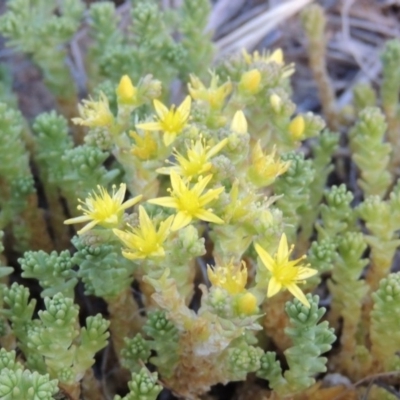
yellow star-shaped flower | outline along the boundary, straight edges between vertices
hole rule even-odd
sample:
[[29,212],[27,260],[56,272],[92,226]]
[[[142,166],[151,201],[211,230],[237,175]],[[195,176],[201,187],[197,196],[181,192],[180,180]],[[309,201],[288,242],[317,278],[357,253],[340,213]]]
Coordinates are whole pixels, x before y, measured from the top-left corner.
[[123,203],[126,191],[126,184],[121,184],[119,189],[115,193],[115,184],[113,187],[112,195],[110,195],[106,189],[99,185],[97,185],[99,193],[94,192],[87,197],[84,202],[78,198],[78,201],[82,204],[78,206],[78,210],[82,211],[84,215],[66,220],[63,224],[72,224],[86,222],[90,221],[86,226],[77,232],[79,235],[88,231],[96,225],[99,225],[106,228],[116,228],[120,223],[125,209],[126,209],[131,207],[142,199],[142,195],[137,196]]
[[165,145],[168,146],[175,140],[178,134],[180,134],[186,125],[189,118],[191,106],[191,97],[188,95],[178,108],[175,109],[173,105],[169,110],[166,106],[156,99],[153,102],[158,118],[158,122],[151,122],[138,124],[137,127],[141,129],[152,131],[159,130],[164,132],[163,140]]
[[172,190],[170,189],[171,196],[152,199],[148,202],[166,207],[175,208],[178,210],[171,227],[171,231],[175,231],[188,225],[194,219],[198,219],[219,224],[225,223],[224,221],[209,210],[204,207],[218,197],[224,191],[224,187],[209,190],[204,194],[202,194],[212,178],[212,174],[202,178],[190,189],[189,183],[186,184],[176,172],[171,171],[171,182]]
[[306,306],[310,307],[309,302],[304,294],[298,286],[299,283],[316,274],[319,271],[307,267],[297,265],[306,257],[304,256],[295,260],[289,261],[290,254],[293,250],[293,245],[289,250],[286,235],[282,234],[275,259],[273,258],[256,242],[254,246],[257,253],[265,266],[271,272],[271,277],[268,286],[267,297],[269,298],[275,295],[283,288],[288,290],[300,301]]
[[198,176],[207,172],[212,168],[212,164],[209,160],[217,154],[228,143],[228,139],[226,138],[212,147],[206,145],[205,141],[201,138],[194,142],[191,145],[187,150],[187,157],[185,157],[177,151],[173,152],[177,163],[170,167],[159,168],[156,172],[163,174],[169,174],[174,171],[181,176],[190,179],[196,176]]
[[122,251],[122,255],[128,259],[132,260],[163,256],[165,255],[163,244],[167,237],[170,229],[173,218],[173,215],[159,224],[158,230],[157,231],[152,221],[143,206],[139,206],[139,227],[131,227],[132,232],[123,231],[118,229],[113,229],[114,234],[119,238],[126,247],[126,249]]

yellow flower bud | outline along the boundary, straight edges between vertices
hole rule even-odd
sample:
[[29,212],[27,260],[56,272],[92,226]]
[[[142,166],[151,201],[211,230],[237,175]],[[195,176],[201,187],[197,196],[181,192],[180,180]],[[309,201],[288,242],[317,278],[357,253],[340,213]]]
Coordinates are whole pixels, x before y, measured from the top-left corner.
[[237,309],[239,314],[241,314],[250,315],[255,313],[257,309],[257,300],[255,296],[251,293],[247,292],[238,299],[237,304]]
[[298,114],[290,123],[288,129],[291,137],[295,140],[300,140],[304,132],[305,128],[305,122],[303,116],[299,115]]
[[233,132],[240,134],[246,134],[248,129],[247,122],[246,118],[243,112],[244,111],[238,110],[235,114],[234,116],[230,127]]
[[270,96],[270,102],[271,106],[275,113],[280,113],[282,104],[282,102],[281,98],[275,93]]
[[246,91],[252,94],[254,94],[258,92],[260,88],[261,78],[261,74],[259,70],[257,69],[253,69],[244,73],[243,74],[239,83],[239,88],[244,91]]
[[134,104],[136,101],[137,94],[137,90],[133,85],[131,80],[128,75],[124,75],[121,79],[116,91],[117,96],[120,103],[130,104]]

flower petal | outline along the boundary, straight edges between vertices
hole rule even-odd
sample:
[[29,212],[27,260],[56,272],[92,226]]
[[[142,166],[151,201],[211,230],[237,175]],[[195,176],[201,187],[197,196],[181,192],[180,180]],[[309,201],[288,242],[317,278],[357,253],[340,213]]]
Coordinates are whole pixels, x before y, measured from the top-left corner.
[[214,146],[206,153],[207,159],[211,158],[212,157],[218,153],[228,142],[228,138],[226,138]]
[[310,308],[310,304],[305,295],[297,285],[293,283],[294,284],[287,285],[286,287],[293,295],[295,297],[304,305],[309,308]]
[[152,131],[162,130],[162,127],[159,122],[146,122],[148,123],[144,123],[136,124],[136,128]]
[[[117,226],[118,224],[119,219],[118,215],[114,214],[104,219],[103,220],[101,223],[111,225],[113,225]],[[110,227],[109,225],[108,227]]]
[[113,229],[113,233],[123,242],[126,247],[131,248],[132,248],[132,237],[133,235],[131,233],[127,232],[117,229]]
[[[126,190],[126,185],[125,183],[121,183],[119,188],[117,192],[114,194],[113,199],[115,201],[120,204],[122,204],[125,196]],[[116,187],[114,186],[113,186],[114,188]]]
[[174,193],[181,194],[183,186],[184,188],[185,186],[185,184],[184,186],[182,180],[180,177],[175,171],[171,171],[170,175],[171,185],[172,189]]
[[195,213],[194,216],[199,219],[205,221],[212,222],[218,224],[224,224],[224,221],[220,218],[208,210],[201,209]]
[[143,197],[143,195],[139,195],[133,198],[128,200],[121,205],[121,209],[125,210],[126,209],[131,207],[140,201]]
[[91,220],[92,218],[88,216],[84,215],[86,216],[81,216],[68,219],[64,221],[64,224],[72,224],[86,222]]
[[288,246],[286,234],[284,233],[283,233],[280,240],[277,253],[277,263],[280,264],[280,265],[285,263],[288,259],[289,254],[288,250]]
[[176,200],[172,197],[159,197],[161,198],[156,198],[148,200],[147,202],[151,204],[154,204],[166,207],[173,208],[177,208],[177,204]]
[[275,277],[271,277],[271,278],[268,285],[267,296],[269,298],[273,296],[278,293],[281,289],[282,288],[282,284],[275,279]]
[[81,230],[77,231],[77,234],[80,235],[88,231],[94,227],[94,226],[98,224],[98,221],[94,220],[93,220],[82,228]]
[[263,249],[258,243],[254,243],[254,246],[257,253],[261,259],[261,260],[267,269],[272,272],[274,271],[275,263],[275,262],[272,257],[268,254],[268,252]]
[[143,206],[139,206],[139,219],[140,227],[144,237],[149,235],[150,232],[155,233],[155,228],[144,207]]
[[212,174],[210,174],[203,178],[198,181],[194,186],[192,190],[199,198],[201,194],[205,189],[207,185],[210,181],[212,178]]
[[165,256],[165,251],[163,247],[159,247],[156,251],[153,251],[150,255],[149,253],[148,257],[160,257]]
[[174,170],[176,173],[177,171],[176,167],[162,167],[160,168],[159,168],[155,171],[159,174],[170,175],[172,170]]
[[160,223],[157,235],[160,239],[160,241],[164,241],[171,227],[174,217],[175,216],[171,215],[164,221]]
[[156,112],[158,116],[161,120],[169,113],[169,109],[162,103],[159,100],[155,99],[154,98],[153,103],[154,107]]
[[315,269],[314,269],[306,267],[297,267],[298,271],[297,279],[299,280],[303,280],[311,277],[317,274],[319,272]]
[[166,147],[170,145],[175,141],[177,134],[177,132],[167,132],[165,131],[163,135],[163,141]]
[[173,222],[171,228],[172,231],[176,231],[182,228],[187,226],[192,220],[192,216],[184,212],[178,212],[175,217]]
[[219,195],[226,189],[223,187],[219,187],[221,188],[213,189],[209,190],[209,191],[200,197],[199,202],[202,207],[204,206],[213,200],[219,197]]
[[187,120],[190,114],[191,104],[191,97],[189,96],[187,96],[178,108],[176,112],[178,112],[181,114],[181,118],[184,120]]

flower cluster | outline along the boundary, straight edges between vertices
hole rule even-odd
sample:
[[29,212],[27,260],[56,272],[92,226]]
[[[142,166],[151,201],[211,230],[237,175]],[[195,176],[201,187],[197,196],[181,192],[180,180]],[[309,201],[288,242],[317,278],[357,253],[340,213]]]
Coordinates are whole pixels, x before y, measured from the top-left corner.
[[[258,395],[264,398],[323,398],[341,395],[315,383],[315,377],[325,371],[326,359],[320,356],[329,350],[335,338],[327,322],[320,322],[325,310],[318,305],[319,298],[311,294],[321,280],[317,274],[332,270],[325,281],[333,300],[328,320],[342,321],[343,339],[333,365],[344,365],[342,372],[351,376],[397,369],[398,322],[391,312],[398,292],[398,275],[388,276],[398,244],[400,191],[397,186],[388,196],[400,157],[391,155],[391,146],[384,142],[386,129],[395,149],[396,145],[399,74],[387,74],[387,65],[399,65],[400,45],[390,45],[384,61],[383,114],[377,106],[364,109],[349,136],[355,165],[361,170],[359,185],[367,197],[354,213],[346,188],[324,192],[338,138],[316,114],[296,112],[289,81],[295,66],[286,64],[282,50],[238,54],[224,59],[214,57],[208,23],[209,0],[183,0],[167,11],[156,2],[143,0],[131,2],[129,16],[121,26],[113,2],[90,2],[86,13],[83,0],[32,2],[25,0],[9,0],[6,13],[0,17],[0,32],[13,46],[28,52],[58,104],[58,111],[42,113],[32,124],[33,135],[26,140],[27,121],[11,106],[16,102],[6,81],[0,84],[0,230],[0,239],[13,248],[0,253],[0,277],[6,278],[14,269],[1,264],[19,254],[20,278],[33,279],[44,289],[31,294],[23,285],[0,280],[0,364],[0,398],[49,398],[58,394],[72,399],[113,397],[122,400],[119,382],[129,369],[131,379],[125,399],[155,400],[164,386],[181,399],[204,398],[213,385],[246,380],[249,374],[268,380],[269,389],[259,388]],[[66,61],[69,44],[84,18],[91,43],[90,50],[82,53],[85,83],[89,96],[77,105],[78,94]],[[328,96],[322,96],[330,127],[335,127],[334,118],[339,115]],[[107,317],[87,315],[96,296],[107,308]],[[112,354],[98,376],[90,368],[108,354]],[[359,279],[368,260],[362,258],[368,245],[371,265],[365,279]],[[320,58],[313,56],[321,81],[318,88],[326,85]],[[371,321],[372,330],[363,333],[365,321]],[[71,240],[72,224],[81,224]],[[108,345],[112,351],[94,356]],[[252,381],[244,390],[254,394]],[[366,237],[360,226],[371,232]],[[371,157],[375,150],[383,157]],[[279,363],[285,357],[284,370]]]
[[[256,205],[255,200],[259,197],[258,190],[271,185],[277,178],[288,170],[291,162],[279,160],[276,145],[269,154],[264,152],[261,140],[255,141],[250,148],[247,166],[241,161],[237,166],[239,173],[237,179],[231,182],[231,204],[224,205],[223,199],[228,194],[226,185],[216,181],[213,176],[222,172],[216,160],[229,154],[237,139],[248,137],[248,123],[243,110],[237,110],[234,114],[229,128],[231,135],[218,139],[190,120],[192,106],[202,108],[205,102],[216,112],[222,112],[227,95],[232,91],[232,82],[222,83],[219,87],[219,77],[213,72],[209,89],[194,74],[188,87],[190,93],[177,109],[173,106],[169,109],[158,100],[153,100],[157,121],[135,124],[142,134],[131,131],[130,135],[135,141],[130,150],[133,162],[135,157],[143,163],[158,159],[161,145],[166,149],[174,142],[187,150],[183,152],[176,147],[168,151],[173,161],[167,160],[170,166],[156,169],[159,174],[170,176],[169,196],[160,196],[148,199],[147,204],[164,207],[176,211],[172,216],[163,211],[157,216],[150,216],[142,204],[138,209],[138,223],[132,226],[123,216],[123,212],[143,199],[141,194],[124,202],[126,184],[121,184],[117,192],[114,186],[112,196],[101,186],[96,193],[90,194],[77,208],[85,215],[65,220],[65,224],[90,222],[77,233],[82,234],[97,226],[111,230],[123,245],[122,255],[129,260],[152,259],[166,256],[165,246],[170,247],[175,233],[196,222],[201,221],[235,230],[240,219],[248,215],[249,207]],[[310,304],[297,285],[318,272],[314,269],[298,265],[304,257],[291,261],[286,235],[282,234],[275,259],[258,243],[257,236],[249,230],[247,235],[254,244],[255,249],[269,273],[267,299],[286,288],[305,305]],[[213,287],[222,288],[232,295],[246,292],[248,271],[243,261],[237,265],[231,260],[214,268],[208,267],[208,276]],[[123,76],[116,90],[119,108],[137,102],[138,91],[127,76]],[[260,83],[259,71],[251,70],[242,75],[237,87],[239,91],[245,87],[255,95],[254,85]],[[281,52],[277,51],[269,56],[243,54],[246,63],[283,63]],[[289,125],[288,130],[297,141],[304,129],[304,120],[299,115]],[[242,308],[253,309],[256,304],[255,298],[249,291],[241,300]],[[243,187],[249,184],[247,196],[239,200],[239,181]],[[96,108],[91,106],[90,120],[96,120]],[[162,131],[162,144],[151,132]],[[271,96],[275,109],[281,100],[278,96]],[[186,138],[193,134],[198,136],[188,142]],[[98,108],[99,119],[104,108]],[[216,211],[209,207],[213,204],[217,206]],[[107,99],[103,98],[103,104],[107,104]]]

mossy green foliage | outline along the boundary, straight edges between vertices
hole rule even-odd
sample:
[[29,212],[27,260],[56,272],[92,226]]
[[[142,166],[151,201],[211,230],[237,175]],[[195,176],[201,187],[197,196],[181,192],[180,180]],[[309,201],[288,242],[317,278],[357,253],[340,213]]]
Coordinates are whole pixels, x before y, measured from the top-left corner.
[[42,69],[47,85],[58,96],[67,97],[75,92],[76,88],[71,83],[71,74],[65,61],[66,53],[65,45],[72,37],[79,27],[84,10],[84,3],[80,0],[63,0],[57,4],[52,0],[35,1],[27,0],[12,0],[7,2],[7,11],[0,19],[0,31],[8,40],[8,45],[31,56],[37,65]]
[[328,322],[318,323],[326,310],[322,308],[318,308],[318,296],[307,296],[312,306],[308,309],[296,299],[292,302],[287,303],[285,309],[290,321],[290,325],[284,332],[292,339],[292,346],[284,352],[289,369],[282,374],[282,369],[279,361],[276,360],[276,354],[273,352],[267,352],[261,359],[261,367],[257,374],[258,376],[268,380],[271,387],[281,396],[286,396],[293,395],[300,392],[314,383],[314,375],[326,371],[325,361],[327,360],[319,355],[330,350],[332,344],[335,340],[335,336],[332,329],[328,327]]
[[130,381],[128,382],[129,392],[125,397],[115,396],[113,400],[156,400],[162,388],[157,382],[157,373],[152,373],[145,368],[143,368],[137,373],[133,373]]
[[51,380],[48,374],[42,375],[35,371],[31,372],[30,370],[24,368],[22,364],[16,361],[16,356],[15,351],[7,352],[3,347],[0,351],[0,398],[6,400],[18,400],[22,399],[31,400],[54,400],[53,396],[58,393],[57,380]]
[[400,273],[392,273],[382,280],[377,291],[373,294],[374,306],[371,315],[371,337],[373,344],[373,351],[383,367],[387,370],[399,370],[400,366],[396,352],[400,342],[398,334],[399,322],[397,315],[399,311],[398,300],[400,296]]
[[391,174],[387,170],[392,149],[389,143],[382,143],[387,127],[385,119],[381,111],[375,107],[370,107],[360,111],[359,120],[350,132],[351,145],[353,153],[353,158],[358,167],[360,168],[362,177],[359,181],[360,186],[366,195],[375,195],[384,196],[392,180]]

